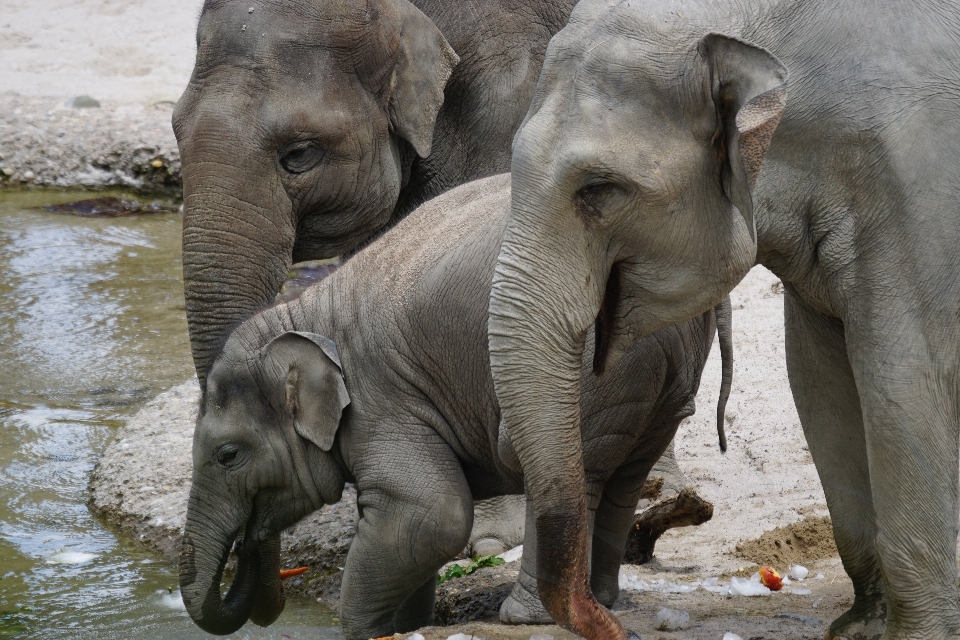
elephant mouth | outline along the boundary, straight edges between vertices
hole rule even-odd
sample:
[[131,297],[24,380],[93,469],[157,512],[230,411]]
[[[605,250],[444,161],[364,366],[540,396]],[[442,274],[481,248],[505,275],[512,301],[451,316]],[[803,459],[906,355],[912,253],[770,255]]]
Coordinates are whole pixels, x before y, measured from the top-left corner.
[[227,635],[235,632],[249,620],[260,626],[267,626],[273,623],[284,609],[285,595],[280,579],[280,536],[278,532],[260,541],[246,542],[253,539],[250,535],[237,540],[234,549],[238,559],[234,578],[225,596],[221,597],[220,583],[225,566],[230,554],[229,540],[207,589],[200,598],[191,597],[195,589],[183,581],[186,566],[192,566],[193,546],[190,540],[184,537],[184,560],[181,571],[181,589],[186,607],[195,623],[203,630],[216,635]]
[[605,370],[608,364],[611,344],[616,322],[616,315],[620,298],[620,274],[621,266],[618,262],[612,266],[605,288],[603,299],[595,323],[595,346],[592,366],[594,375],[601,375]]

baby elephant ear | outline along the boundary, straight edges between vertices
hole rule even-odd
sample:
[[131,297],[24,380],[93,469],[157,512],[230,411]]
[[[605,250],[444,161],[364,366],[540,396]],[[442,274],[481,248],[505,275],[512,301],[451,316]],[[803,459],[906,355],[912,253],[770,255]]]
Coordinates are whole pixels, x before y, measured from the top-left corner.
[[763,159],[786,105],[786,86],[789,71],[774,55],[760,46],[729,36],[713,33],[704,37],[699,44],[699,51],[706,61],[710,72],[712,98],[717,112],[718,128],[714,137],[714,145],[721,168],[723,191],[745,219],[752,238],[756,240],[751,192],[760,170]]
[[321,335],[307,332],[287,332],[274,339],[263,348],[262,358],[268,379],[273,380],[277,386],[283,385],[282,399],[286,413],[293,419],[296,432],[325,451],[332,448],[343,410],[350,402],[337,349],[331,340]]
[[399,33],[395,36],[399,42],[399,50],[389,88],[389,96],[387,106],[391,124],[395,133],[410,143],[420,157],[428,157],[431,151],[435,122],[443,101],[446,84],[459,58],[432,20],[407,0],[393,0],[383,3],[398,14]]

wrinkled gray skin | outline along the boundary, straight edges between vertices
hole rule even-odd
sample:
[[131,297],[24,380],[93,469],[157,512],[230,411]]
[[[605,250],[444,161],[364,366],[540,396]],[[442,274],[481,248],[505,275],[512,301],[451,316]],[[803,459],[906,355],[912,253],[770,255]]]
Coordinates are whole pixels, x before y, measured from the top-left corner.
[[[321,505],[339,500],[345,480],[356,483],[361,520],[345,564],[341,617],[347,639],[367,639],[415,629],[432,621],[437,569],[463,549],[471,530],[474,499],[521,493],[525,482],[511,441],[501,429],[487,350],[487,314],[490,286],[509,207],[509,176],[497,176],[460,187],[426,204],[301,297],[260,312],[234,331],[211,371],[194,438],[194,472],[181,558],[180,587],[188,612],[201,627],[215,633],[231,633],[248,618],[267,625],[282,609],[282,594],[276,584],[278,533]],[[645,476],[672,439],[680,420],[694,412],[694,398],[715,331],[713,310],[636,342],[618,363],[599,376],[592,372],[592,353],[586,348],[580,365],[582,429],[571,448],[583,452],[587,507],[593,532],[592,588],[609,605],[618,595],[618,573],[625,543]],[[522,572],[533,593],[518,585],[511,602],[521,607],[535,597],[537,534],[528,520]],[[218,582],[236,535],[243,534],[237,577],[223,603]]]
[[183,165],[184,195],[183,261],[187,317],[194,360],[202,386],[210,364],[232,328],[273,300],[293,263],[344,255],[386,224],[434,196],[464,182],[509,170],[511,141],[528,108],[549,38],[564,26],[575,0],[336,0],[206,0],[197,29],[197,60],[189,83],[172,116]]
[[558,621],[590,638],[623,638],[623,631],[589,594],[584,480],[578,469],[578,404],[585,337],[595,318],[611,316],[607,367],[632,340],[707,309],[728,292],[756,262],[765,265],[784,281],[788,370],[799,415],[826,494],[838,548],[856,592],[853,607],[830,625],[827,638],[960,639],[956,562],[960,393],[960,15],[948,4],[928,2],[766,2],[635,0],[610,7],[606,0],[585,0],[549,46],[538,90],[514,145],[512,210],[492,288],[489,331],[492,369],[505,427],[525,471],[537,521],[541,597]]

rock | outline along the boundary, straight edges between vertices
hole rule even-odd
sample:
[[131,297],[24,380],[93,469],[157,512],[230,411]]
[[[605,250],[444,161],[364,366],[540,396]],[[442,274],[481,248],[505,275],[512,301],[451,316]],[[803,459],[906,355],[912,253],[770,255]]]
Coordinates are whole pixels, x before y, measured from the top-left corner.
[[436,600],[435,625],[451,625],[474,621],[498,621],[500,606],[509,594],[518,575],[520,562],[516,561],[498,566],[482,568],[466,576],[448,580],[438,586]]
[[24,183],[40,186],[61,187],[93,187],[116,186],[177,196],[181,195],[181,169],[179,153],[170,120],[170,108],[148,107],[136,104],[111,105],[95,109],[64,106],[61,100],[0,92],[0,147],[4,154],[0,186],[19,188]]
[[129,215],[178,211],[179,207],[170,202],[155,201],[147,203],[130,198],[120,198],[111,196],[41,207],[45,210],[54,213],[76,215],[82,217],[119,217]]
[[77,109],[92,108],[100,108],[101,106],[100,102],[88,95],[81,95],[73,98],[67,102],[66,106]]

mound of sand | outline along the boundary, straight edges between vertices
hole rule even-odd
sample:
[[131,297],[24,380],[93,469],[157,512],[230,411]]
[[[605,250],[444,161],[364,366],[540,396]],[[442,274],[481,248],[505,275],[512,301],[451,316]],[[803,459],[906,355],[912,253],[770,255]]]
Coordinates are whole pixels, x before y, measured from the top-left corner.
[[758,538],[740,543],[736,547],[736,555],[758,565],[769,565],[784,569],[791,564],[805,564],[814,561],[838,556],[838,552],[833,536],[831,522],[828,517],[809,516],[802,521],[774,529],[763,534]]

